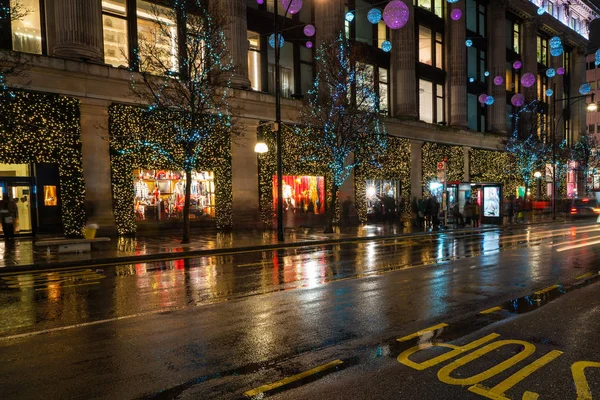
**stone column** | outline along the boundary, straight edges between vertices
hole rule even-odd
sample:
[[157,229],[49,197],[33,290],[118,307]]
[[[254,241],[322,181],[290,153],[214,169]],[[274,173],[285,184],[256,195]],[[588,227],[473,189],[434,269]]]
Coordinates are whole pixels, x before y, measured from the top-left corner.
[[407,23],[403,28],[395,30],[391,30],[391,40],[392,44],[391,59],[392,104],[391,109],[393,117],[405,117],[411,119],[418,119],[418,95],[416,67],[416,47],[414,11],[413,1],[406,2],[406,4],[410,11],[409,19]]
[[[572,129],[571,128],[572,135],[570,144],[574,144],[586,131],[586,113],[587,103],[591,102],[591,95],[590,98],[577,101],[577,99],[570,102]],[[586,66],[585,68],[586,56],[585,52],[583,48],[578,48],[573,51],[572,56],[573,59],[572,64],[570,88],[571,86],[570,95],[572,97],[580,96],[579,90],[580,86],[586,82]]]
[[493,81],[494,77],[499,76],[505,78],[506,72],[506,37],[505,33],[506,27],[506,23],[500,23],[497,21],[505,21],[507,1],[503,0],[497,0],[490,3],[488,17],[488,26],[493,26],[492,32],[488,39],[489,58],[490,62],[489,68],[490,72],[489,87],[489,93],[494,97],[495,101],[493,106],[488,108],[489,112],[489,125],[492,132],[497,133],[507,133],[506,118],[506,89],[504,84],[500,85],[495,85]]
[[[564,139],[564,119],[560,117],[560,123],[556,125],[556,123],[563,112],[565,104],[562,100],[564,95],[564,75],[556,75],[555,77],[549,80],[549,87],[554,91],[553,96],[549,98],[550,106],[550,116],[555,118],[550,120],[551,125],[549,134],[553,134],[552,130],[556,128],[556,140],[560,142]],[[556,70],[560,67],[564,67],[563,62],[563,56],[558,57],[551,57],[550,66]],[[555,106],[555,110],[551,109]]]
[[86,201],[93,205],[94,213],[91,222],[97,223],[104,234],[116,234],[116,228],[113,210],[112,187],[109,145],[108,138],[109,134],[108,127],[108,113],[109,101],[80,98],[80,116],[84,181],[85,179]]
[[317,49],[321,43],[335,40],[339,34],[345,34],[345,4],[344,0],[330,0],[326,1],[317,1],[313,2],[314,6],[315,23],[316,31],[316,43]]
[[521,77],[526,73],[532,73],[536,78],[536,82],[532,87],[528,88],[522,87],[521,93],[525,96],[526,102],[534,101],[537,97],[537,77],[538,73],[537,52],[537,35],[539,24],[539,20],[536,18],[532,18],[522,24],[523,28],[522,43],[523,44],[522,61],[523,65],[521,71]]
[[248,75],[248,50],[247,27],[246,1],[232,0],[211,0],[211,11],[226,16],[224,32],[227,39],[227,49],[230,55],[235,69],[235,73],[231,80],[231,86],[235,88],[248,89],[251,85]]
[[52,51],[53,56],[78,60],[104,63],[102,12],[101,0],[56,0],[54,3],[56,25],[56,43]]
[[[232,157],[233,216],[233,223],[235,228],[262,228],[262,221],[259,210],[258,167],[258,159],[257,155],[254,151],[254,147],[258,140],[257,133],[257,125],[256,121],[242,121],[244,128],[244,134],[232,141],[231,147]],[[275,151],[275,148],[269,148],[269,151]]]
[[450,108],[450,126],[465,128],[468,126],[467,109],[467,61],[465,41],[466,41],[466,15],[465,2],[461,1],[450,5],[448,13],[455,9],[460,9],[462,13],[463,17],[456,21],[447,18],[447,26],[450,33],[450,40],[445,42],[450,46],[450,61],[449,65],[450,73],[449,81],[450,87]]
[[418,199],[422,198],[422,151],[423,141],[415,140],[410,140],[411,150],[411,194],[411,201],[414,196]]
[[467,146],[463,146],[464,160],[464,172],[463,181],[466,182],[470,182],[471,179],[470,174],[470,155],[471,147]]

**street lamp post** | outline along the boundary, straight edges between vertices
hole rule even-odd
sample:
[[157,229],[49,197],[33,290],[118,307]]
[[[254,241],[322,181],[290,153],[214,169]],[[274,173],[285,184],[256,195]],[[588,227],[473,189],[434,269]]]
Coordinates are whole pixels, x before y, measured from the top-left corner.
[[542,175],[540,171],[536,171],[534,174],[535,179],[536,177],[537,183],[537,188],[536,186],[537,192],[537,201],[540,201],[541,199],[541,179]]
[[[591,103],[588,104],[587,109],[589,111],[596,111],[597,107],[596,103],[594,101],[594,92],[584,95],[572,97],[568,97],[565,99],[557,99],[556,95],[553,98],[553,120],[554,122],[552,132],[552,205],[552,219],[556,221],[556,196],[557,192],[556,188],[557,184],[556,175],[556,132],[561,118],[563,118],[565,113],[569,107],[578,102],[591,96]],[[566,101],[567,105],[565,109],[556,120],[556,103],[559,102]],[[554,84],[554,91],[556,94],[556,84]],[[576,100],[572,102],[571,100]]]
[[275,20],[274,27],[275,55],[275,100],[276,112],[275,121],[276,139],[277,173],[277,235],[279,243],[285,240],[284,234],[283,213],[283,189],[282,152],[281,123],[281,109],[280,64],[280,48],[279,25],[278,0],[274,0],[274,16]]

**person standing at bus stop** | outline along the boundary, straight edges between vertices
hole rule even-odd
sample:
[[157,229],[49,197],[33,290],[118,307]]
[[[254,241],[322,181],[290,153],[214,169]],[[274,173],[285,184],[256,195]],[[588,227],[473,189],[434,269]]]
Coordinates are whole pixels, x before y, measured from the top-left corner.
[[7,194],[0,202],[0,215],[2,228],[5,240],[14,238],[15,224],[17,217],[18,210],[16,205]]

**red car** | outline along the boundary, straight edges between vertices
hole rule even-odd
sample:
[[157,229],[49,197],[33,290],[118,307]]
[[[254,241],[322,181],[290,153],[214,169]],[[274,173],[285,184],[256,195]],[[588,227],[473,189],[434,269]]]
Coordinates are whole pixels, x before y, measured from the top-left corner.
[[579,199],[574,199],[571,204],[570,211],[570,216],[573,218],[582,217],[580,218],[589,217],[598,217],[600,214],[600,207],[597,200],[592,198],[583,198]]

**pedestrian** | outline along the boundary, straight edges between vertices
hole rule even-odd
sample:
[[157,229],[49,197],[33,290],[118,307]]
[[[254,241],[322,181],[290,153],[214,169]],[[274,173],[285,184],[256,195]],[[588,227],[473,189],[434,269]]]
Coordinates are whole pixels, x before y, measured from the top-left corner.
[[439,228],[440,222],[439,216],[440,210],[440,204],[435,196],[433,196],[432,199],[432,205],[431,209],[432,219],[432,229],[436,230]]
[[425,205],[423,200],[422,199],[418,199],[417,203],[418,207],[418,227],[421,229],[425,228],[424,227],[425,209]]
[[417,200],[416,196],[415,198],[414,196],[411,202],[411,210],[412,226],[414,227],[418,227],[419,215],[419,208]]
[[432,197],[430,197],[426,199],[424,207],[425,223],[425,229],[427,229],[431,226],[432,218],[432,201],[433,203]]
[[464,226],[464,220],[463,215],[460,213],[459,204],[457,203],[456,202],[452,209],[452,214],[457,228],[460,227]]
[[473,206],[470,199],[467,199],[464,208],[464,213],[466,226],[471,226],[474,213]]
[[479,205],[475,200],[472,205],[474,212],[473,222],[475,227],[479,227],[480,225],[480,209]]
[[16,204],[12,201],[8,195],[5,195],[0,203],[0,215],[2,228],[5,240],[10,240],[14,238],[15,227],[15,223],[18,216],[18,210]]

